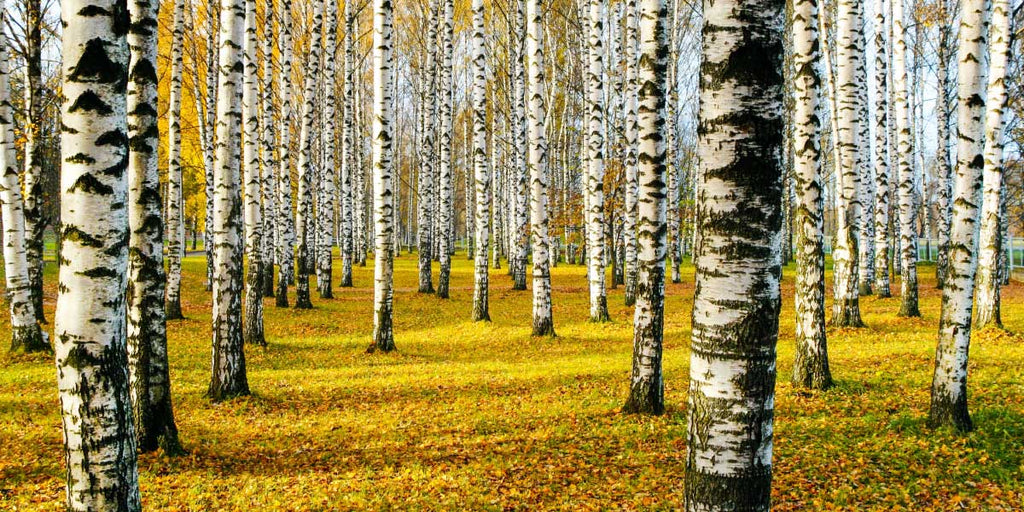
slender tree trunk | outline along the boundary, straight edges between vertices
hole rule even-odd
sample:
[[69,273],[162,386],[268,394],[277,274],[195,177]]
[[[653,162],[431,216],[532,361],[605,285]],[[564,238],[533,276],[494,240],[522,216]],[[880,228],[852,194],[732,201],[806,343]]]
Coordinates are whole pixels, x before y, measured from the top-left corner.
[[833,252],[835,284],[832,323],[839,327],[863,327],[860,314],[858,281],[859,269],[858,260],[860,237],[860,211],[862,206],[860,199],[860,135],[859,126],[862,121],[860,88],[864,86],[863,47],[862,43],[863,5],[859,0],[839,0],[838,5],[836,36],[837,55],[836,100],[838,109],[833,113],[837,118],[838,130],[835,134],[835,143],[839,148],[837,206],[837,229],[836,242]]
[[243,147],[244,191],[244,244],[248,267],[245,279],[245,315],[243,336],[245,343],[266,346],[263,325],[263,273],[265,269],[262,256],[262,200],[261,187],[263,178],[260,166],[257,79],[256,0],[245,0],[245,11],[244,74],[242,92],[244,143]]
[[205,197],[205,212],[204,249],[206,255],[206,291],[212,291],[214,275],[214,247],[213,232],[214,202],[215,190],[214,186],[216,130],[216,113],[219,73],[218,67],[219,37],[218,33],[220,0],[207,0],[207,22],[206,85],[204,116],[203,121],[204,145]]
[[[528,149],[528,134],[529,124],[527,108],[526,46],[527,42],[526,26],[528,22],[525,10],[524,0],[514,0],[515,9],[514,30],[515,61],[513,65],[514,76],[513,99],[515,115],[515,124],[512,131],[515,148],[511,178],[512,194],[514,199],[512,245],[510,249],[510,269],[513,273],[513,290],[526,290],[526,273],[530,232],[528,204],[531,200],[531,174]],[[543,95],[543,90],[539,90],[539,94]]]
[[[452,74],[454,27],[454,9],[453,0],[441,0],[443,4],[443,16],[441,34],[441,50],[442,54],[439,75],[439,90],[440,134],[438,186],[440,190],[440,214],[438,234],[440,238],[438,246],[444,249],[450,246],[455,235],[453,216],[453,140],[454,132],[453,123]],[[440,298],[448,298],[451,267],[451,253],[447,250],[441,250],[439,254],[439,274],[436,295]],[[468,179],[465,190],[467,209],[467,229],[470,220],[469,213],[470,193]]]
[[393,107],[392,96],[394,92],[393,63],[393,5],[391,0],[373,0],[373,79],[374,92],[372,138],[373,143],[372,160],[373,175],[375,240],[374,289],[374,326],[373,341],[368,351],[390,352],[395,350],[392,321],[394,236],[393,140]]
[[637,97],[639,93],[637,48],[638,43],[636,9],[636,0],[627,0],[625,9],[626,55],[625,120],[625,166],[624,223],[623,228],[625,251],[625,284],[624,299],[627,306],[635,305],[638,274],[637,236],[638,210],[638,130],[638,104]]
[[[959,31],[958,98],[958,137],[957,164],[954,178],[953,217],[950,236],[949,263],[942,293],[942,304],[928,424],[933,427],[951,426],[961,431],[970,431],[973,427],[967,405],[967,373],[974,293],[977,240],[975,234],[978,221],[982,171],[984,164],[984,118],[986,106],[984,58],[987,52],[989,16],[987,2],[969,2],[962,5]],[[894,16],[902,27],[902,0],[894,0]]]
[[295,267],[296,279],[296,294],[295,309],[312,309],[310,297],[309,278],[314,266],[312,260],[316,246],[313,232],[316,228],[313,207],[313,181],[317,173],[314,150],[314,131],[315,111],[318,107],[317,94],[318,81],[322,79],[320,75],[320,58],[323,22],[322,17],[322,2],[314,1],[309,53],[306,57],[302,117],[299,146],[296,227],[297,238]]
[[609,320],[605,283],[604,239],[603,182],[605,172],[604,163],[603,84],[601,80],[603,69],[603,47],[602,43],[604,0],[588,0],[587,16],[588,58],[587,75],[588,89],[587,144],[588,162],[586,178],[587,206],[587,227],[588,271],[590,302],[590,320],[594,322],[604,322]]
[[430,14],[426,53],[425,72],[422,79],[420,104],[422,124],[418,185],[417,204],[419,288],[419,293],[434,293],[432,266],[434,243],[433,237],[435,220],[434,216],[435,180],[434,164],[435,132],[437,107],[436,102],[436,45],[439,8],[434,0],[429,7]]
[[263,203],[262,205],[263,217],[261,243],[263,290],[263,297],[273,297],[275,293],[274,284],[274,263],[276,259],[277,245],[277,165],[274,153],[277,142],[274,134],[276,94],[275,87],[273,58],[274,42],[273,21],[275,17],[275,9],[274,0],[266,0],[264,10],[265,19],[262,28],[262,47],[263,91],[261,101],[262,124],[261,128],[262,174],[261,182]]
[[791,18],[793,50],[795,103],[791,122],[795,187],[797,203],[794,221],[797,255],[796,290],[794,299],[796,319],[796,352],[794,362],[793,385],[816,389],[827,389],[833,384],[829,366],[825,325],[825,274],[823,240],[823,209],[821,165],[822,157],[820,127],[820,51],[818,27],[819,5],[818,0],[794,1]]
[[356,140],[355,135],[355,93],[355,19],[355,11],[352,2],[346,2],[344,9],[345,26],[343,68],[344,79],[342,112],[343,122],[343,140],[341,174],[340,215],[342,241],[340,249],[342,265],[341,287],[352,287],[352,269],[355,245],[353,239],[356,234],[354,227],[355,215],[354,210],[354,157]]
[[129,228],[127,171],[129,142],[125,88],[129,78],[128,15],[126,4],[110,0],[63,0],[60,11],[64,25],[62,48],[61,218],[62,224],[58,296],[55,318],[55,354],[64,437],[68,511],[104,510],[141,511],[135,437],[129,391],[126,302]]
[[240,159],[242,115],[243,70],[242,47],[244,34],[245,8],[243,0],[221,0],[219,70],[216,117],[217,121],[214,182],[214,209],[213,226],[214,266],[212,328],[213,336],[212,376],[207,395],[215,401],[249,394],[245,363],[242,323],[242,262],[243,251],[240,182]]
[[166,320],[184,319],[181,308],[181,265],[184,254],[185,235],[184,226],[183,178],[181,163],[181,100],[183,57],[184,21],[184,0],[175,0],[173,4],[173,29],[171,47],[171,78],[168,113],[168,140],[167,231],[168,235],[167,250],[168,268],[166,285],[165,310]]
[[42,46],[43,12],[40,0],[27,0],[25,4],[25,80],[24,95],[27,124],[24,130],[24,216],[26,235],[26,254],[28,265],[31,296],[34,306],[34,313],[38,322],[45,325],[46,321],[43,307],[44,233],[47,222],[43,214],[43,181],[41,131],[43,123],[42,86]]
[[[939,25],[939,41],[936,51],[938,83],[936,115],[937,121],[937,193],[936,207],[938,211],[938,253],[936,263],[936,286],[942,289],[949,263],[949,241],[952,206],[951,200],[952,190],[952,168],[949,152],[949,102],[948,75],[949,49],[952,37],[948,23]],[[948,11],[946,1],[940,0],[941,10],[944,16]]]
[[915,181],[914,177],[912,135],[909,114],[906,59],[907,47],[907,33],[905,15],[903,11],[903,0],[893,0],[894,46],[894,77],[897,142],[898,146],[899,212],[899,229],[901,272],[901,307],[898,316],[909,317],[920,317],[917,296],[916,247],[916,210],[914,203]]
[[[484,0],[472,0],[473,31],[472,36],[472,77],[473,159],[474,177],[476,193],[476,237],[473,309],[472,321],[490,321],[488,306],[488,261],[490,229],[491,184],[488,165],[487,140],[487,100],[486,96],[487,56],[484,31]],[[498,241],[496,237],[495,245],[497,249]]]
[[[623,410],[630,413],[664,414],[664,385],[662,369],[666,243],[667,202],[666,179],[666,160],[667,74],[669,50],[667,6],[665,0],[640,0],[640,17],[639,66],[630,80],[639,97],[632,106],[640,105],[636,116],[639,162],[637,173],[640,185],[638,204],[637,242],[638,246],[632,367],[629,396]],[[635,42],[634,2],[629,2],[627,16],[628,41]],[[627,50],[632,58],[633,50]]]
[[[14,114],[11,102],[9,78],[8,43],[4,32],[0,30],[0,209],[2,213],[4,276],[11,317],[11,351],[37,352],[50,350],[36,318],[26,253],[26,236],[24,210],[21,187],[18,174],[14,126]],[[6,8],[4,1],[0,0],[0,27],[5,26]]]
[[294,257],[295,227],[293,218],[291,172],[292,94],[292,68],[293,46],[291,34],[292,26],[292,0],[280,0],[281,10],[279,18],[279,41],[280,65],[278,72],[281,112],[280,120],[279,163],[277,190],[277,259],[279,263],[279,270],[277,290],[275,294],[275,306],[280,307],[289,307],[288,285],[295,281]]
[[688,452],[685,487],[687,511],[727,510],[766,511],[770,509],[776,347],[780,304],[782,198],[783,88],[783,0],[746,0],[739,2],[704,1],[703,60],[701,67],[698,153],[701,167],[697,209],[696,290],[694,302],[688,416]]
[[317,218],[318,243],[317,248],[317,288],[320,297],[324,299],[333,298],[333,263],[332,259],[336,190],[335,184],[336,92],[336,69],[335,62],[337,51],[337,0],[324,0],[325,14],[327,18],[324,37],[324,71],[322,79],[324,90],[323,131],[322,137],[323,165],[321,169],[321,179],[318,187]]
[[890,183],[890,158],[889,123],[894,121],[889,118],[888,93],[888,35],[890,28],[887,21],[888,6],[885,0],[879,0],[876,6],[877,10],[875,20],[875,151],[874,238],[875,251],[874,292],[877,297],[886,298],[891,296],[888,267],[889,263],[888,241],[889,237]]
[[985,137],[983,179],[983,195],[977,277],[977,310],[975,322],[978,329],[988,326],[1002,327],[1000,311],[1000,257],[1004,254],[1000,221],[1004,190],[1003,163],[1003,146],[1007,100],[1006,79],[1011,37],[1010,7],[1009,0],[991,0],[990,50],[987,95],[987,111],[985,119]]

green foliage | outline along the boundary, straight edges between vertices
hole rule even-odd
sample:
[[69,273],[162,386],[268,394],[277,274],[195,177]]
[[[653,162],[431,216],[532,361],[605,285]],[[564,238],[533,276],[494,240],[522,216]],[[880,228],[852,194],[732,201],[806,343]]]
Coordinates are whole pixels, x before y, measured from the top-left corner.
[[[210,297],[203,289],[204,261],[192,256],[184,260],[183,305],[188,320],[169,323],[171,376],[177,418],[186,457],[141,456],[142,497],[148,510],[515,509],[672,509],[680,506],[685,462],[686,397],[694,269],[684,266],[683,284],[667,284],[665,362],[667,413],[657,419],[618,413],[628,391],[631,347],[631,309],[622,306],[622,289],[609,291],[611,323],[589,323],[584,267],[563,264],[553,270],[556,339],[530,337],[530,292],[515,292],[503,270],[492,274],[492,324],[471,323],[472,265],[462,257],[453,258],[451,300],[417,293],[416,258],[396,258],[395,331],[398,353],[365,355],[372,331],[372,267],[355,267],[354,289],[336,289],[336,299],[315,302],[313,310],[277,309],[270,298],[266,308],[267,349],[246,346],[252,396],[212,405],[203,395],[209,380]],[[925,427],[939,304],[929,272],[921,272],[921,318],[896,318],[900,299],[861,298],[862,315],[869,328],[830,330],[829,347],[837,388],[826,392],[797,391],[789,382],[793,355],[792,265],[785,270],[776,404],[774,501],[776,510],[1009,510],[1024,506],[1024,339],[1001,331],[979,332],[971,349],[970,401],[978,431],[965,435]],[[56,510],[63,504],[62,438],[51,356],[0,354],[0,510]],[[1017,283],[1003,291],[1003,313],[1009,330],[1024,331],[1024,287]],[[55,266],[47,266],[47,307],[54,305]],[[0,335],[8,335],[9,318],[2,316]]]

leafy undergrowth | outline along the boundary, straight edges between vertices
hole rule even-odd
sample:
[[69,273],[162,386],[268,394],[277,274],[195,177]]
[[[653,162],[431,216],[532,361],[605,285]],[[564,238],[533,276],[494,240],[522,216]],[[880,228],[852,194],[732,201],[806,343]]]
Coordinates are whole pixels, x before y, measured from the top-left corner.
[[[184,321],[170,323],[170,357],[178,428],[189,455],[171,459],[150,453],[139,460],[144,504],[150,510],[500,509],[670,509],[680,507],[686,452],[685,415],[693,269],[684,267],[683,284],[667,284],[665,376],[668,413],[658,419],[619,414],[626,393],[631,351],[631,312],[622,303],[621,287],[610,292],[611,324],[588,324],[584,268],[562,264],[554,272],[556,339],[530,338],[530,293],[513,291],[505,270],[492,271],[491,324],[470,323],[472,268],[462,253],[454,259],[451,301],[417,294],[415,255],[397,259],[395,306],[396,355],[365,354],[372,328],[372,267],[356,268],[354,289],[336,289],[334,300],[315,300],[316,310],[279,310],[266,300],[267,349],[246,348],[252,396],[214,405],[203,397],[209,373],[210,300],[202,285],[204,262],[194,257],[186,261]],[[1024,506],[1024,338],[998,331],[979,332],[971,349],[970,403],[978,431],[965,435],[925,427],[939,304],[930,268],[922,267],[922,319],[897,319],[899,299],[862,298],[865,329],[830,331],[829,345],[837,388],[824,393],[795,390],[789,383],[793,353],[792,266],[786,270],[776,405],[774,502],[776,510],[1021,510]],[[62,439],[51,356],[12,356],[0,354],[0,509],[57,510],[63,507]],[[1004,290],[1003,317],[1011,333],[1024,331],[1024,287],[1017,283]],[[8,338],[7,316],[1,314],[0,339]],[[46,303],[52,308],[55,290],[50,288]]]

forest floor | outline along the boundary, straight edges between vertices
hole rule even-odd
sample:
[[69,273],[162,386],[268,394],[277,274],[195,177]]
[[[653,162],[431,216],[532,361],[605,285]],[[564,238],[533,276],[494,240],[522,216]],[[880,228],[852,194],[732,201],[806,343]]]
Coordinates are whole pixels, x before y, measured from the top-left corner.
[[[416,293],[416,256],[404,254],[396,261],[395,326],[397,354],[366,354],[372,329],[372,266],[355,269],[355,289],[335,289],[336,299],[314,301],[314,310],[279,309],[266,299],[267,348],[246,347],[251,396],[213,405],[205,397],[210,365],[210,295],[203,291],[203,259],[188,257],[183,285],[186,320],[169,323],[170,360],[177,425],[188,455],[172,459],[151,453],[140,457],[142,497],[148,510],[523,509],[672,509],[681,506],[686,449],[686,402],[694,268],[684,266],[682,283],[667,285],[665,358],[667,414],[656,418],[622,415],[631,361],[631,309],[623,306],[622,288],[609,291],[611,323],[589,324],[584,268],[563,264],[553,270],[555,339],[530,337],[531,293],[513,290],[505,270],[492,270],[491,324],[471,323],[472,268],[463,253],[454,258],[451,301]],[[940,302],[931,267],[921,267],[921,319],[897,318],[899,299],[861,298],[865,329],[829,330],[830,363],[838,386],[827,392],[798,391],[789,382],[793,357],[793,266],[785,272],[775,408],[775,510],[1023,510],[1024,501],[1024,338],[1010,333],[1024,333],[1024,285],[1018,282],[1003,290],[1003,317],[1009,330],[977,333],[971,351],[969,398],[977,431],[964,435],[925,428]],[[0,510],[60,510],[63,506],[63,449],[52,355],[13,356],[0,348]],[[48,268],[47,317],[53,319],[55,268]],[[0,314],[0,339],[8,339],[9,317]]]

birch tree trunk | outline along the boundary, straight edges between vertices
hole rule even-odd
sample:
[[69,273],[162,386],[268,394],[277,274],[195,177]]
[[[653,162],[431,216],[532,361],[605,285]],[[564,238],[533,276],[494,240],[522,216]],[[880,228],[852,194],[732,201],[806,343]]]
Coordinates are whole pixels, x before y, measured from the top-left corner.
[[978,329],[988,326],[1002,327],[1000,311],[1001,262],[1000,257],[1004,254],[1000,220],[1002,216],[1000,211],[1005,187],[1003,173],[1003,144],[1007,98],[1006,79],[1010,48],[1010,5],[1008,0],[991,0],[991,12],[989,71],[987,94],[987,111],[985,119],[985,137],[983,179],[983,192],[977,278],[977,311],[975,322]]
[[[937,196],[936,207],[938,211],[938,252],[936,262],[936,285],[940,290],[943,286],[949,263],[949,245],[950,223],[952,208],[951,198],[952,192],[952,168],[949,152],[949,108],[948,71],[949,53],[952,37],[950,29],[947,24],[939,24],[939,41],[936,51],[936,62],[938,84],[936,116],[937,120]],[[941,12],[944,14],[948,13],[945,0],[940,0]]]
[[484,0],[472,0],[471,8],[473,24],[472,43],[472,87],[473,149],[473,163],[476,194],[476,237],[473,308],[472,321],[490,321],[488,306],[488,261],[490,229],[491,184],[489,175],[487,145],[487,106],[486,102],[487,52],[485,45],[484,24]]
[[295,309],[312,309],[310,297],[309,278],[314,266],[312,260],[316,246],[313,231],[316,227],[313,206],[313,181],[317,173],[314,151],[314,133],[315,111],[318,105],[317,96],[317,88],[320,77],[320,61],[323,21],[322,12],[323,2],[314,0],[309,52],[304,66],[305,76],[303,96],[302,123],[300,131],[298,166],[297,206],[295,227],[297,236],[295,265],[296,281],[296,292]]
[[[988,2],[977,1],[962,4],[959,30],[958,97],[958,137],[957,162],[954,180],[953,213],[950,236],[949,265],[942,293],[942,304],[928,424],[933,427],[951,426],[961,431],[970,431],[973,427],[967,405],[967,374],[974,294],[977,241],[975,235],[978,219],[982,171],[984,164],[984,118],[986,106],[984,63],[988,45]],[[901,5],[901,0],[894,0],[894,5]]]
[[295,282],[294,258],[295,226],[293,218],[291,175],[291,161],[292,93],[292,69],[293,47],[291,32],[292,19],[291,15],[292,5],[291,0],[281,0],[279,39],[280,64],[278,72],[281,112],[280,119],[279,164],[277,190],[277,241],[279,245],[277,249],[277,258],[279,265],[278,285],[275,295],[275,306],[280,307],[288,307],[288,285]]
[[168,114],[168,139],[167,231],[168,235],[167,248],[168,270],[166,277],[166,293],[164,301],[165,320],[176,320],[184,318],[181,308],[181,266],[185,245],[183,179],[181,161],[181,101],[183,58],[184,20],[184,0],[173,0],[173,29],[171,47],[171,71]]
[[[441,0],[443,4],[443,16],[441,34],[441,63],[439,73],[439,87],[440,137],[438,186],[440,190],[440,217],[438,223],[439,247],[446,248],[452,244],[454,236],[453,203],[453,138],[454,134],[453,121],[453,100],[452,96],[453,80],[454,0]],[[448,298],[451,267],[451,252],[442,249],[439,254],[439,274],[436,295],[440,298]],[[470,220],[469,214],[470,191],[467,180],[465,192],[467,208],[467,226]]]
[[[11,352],[34,352],[50,350],[36,319],[27,258],[25,222],[21,185],[18,173],[14,126],[14,113],[11,102],[11,92],[9,78],[8,44],[5,32],[0,29],[0,209],[2,213],[4,274],[7,299],[9,303],[11,319]],[[6,8],[4,1],[0,0],[0,27],[5,26]]]
[[354,258],[355,214],[353,210],[355,206],[354,195],[355,148],[353,146],[357,144],[355,136],[355,83],[355,12],[352,2],[346,2],[344,7],[345,33],[343,43],[343,74],[344,78],[342,111],[343,123],[342,173],[341,182],[342,190],[340,196],[340,216],[342,240],[340,249],[342,265],[341,287],[352,287],[352,267]]
[[796,203],[793,222],[796,238],[797,264],[795,300],[796,349],[793,374],[793,385],[816,389],[827,389],[833,384],[829,366],[825,325],[825,273],[823,241],[823,191],[821,171],[822,152],[821,147],[820,89],[821,77],[819,73],[821,57],[818,28],[819,6],[818,0],[804,0],[793,3],[791,18],[793,53],[795,102],[791,124]]
[[373,82],[374,92],[372,138],[372,159],[374,202],[373,220],[375,225],[374,304],[374,326],[373,341],[368,351],[392,352],[395,348],[392,325],[394,226],[393,142],[393,41],[393,4],[391,0],[373,0]]
[[889,125],[892,121],[888,115],[888,59],[889,53],[888,34],[890,30],[887,13],[889,8],[885,0],[880,0],[876,3],[875,44],[875,165],[874,224],[875,266],[874,292],[877,297],[886,298],[891,296],[889,276],[889,257],[888,244],[889,236],[890,182]]
[[206,290],[212,292],[214,275],[214,253],[213,226],[215,189],[214,184],[216,112],[219,74],[218,65],[219,53],[219,18],[220,0],[207,0],[207,23],[206,86],[204,117],[202,122],[204,138],[205,203],[204,250],[206,254],[207,273]]
[[275,293],[274,284],[274,266],[277,250],[277,206],[276,202],[277,172],[277,164],[274,153],[277,144],[274,132],[276,95],[273,59],[274,41],[273,21],[275,17],[275,9],[274,0],[266,0],[264,8],[265,19],[262,28],[262,49],[263,91],[261,101],[262,124],[261,128],[262,170],[261,182],[263,203],[262,207],[263,217],[260,254],[262,259],[263,297],[273,297]]
[[701,167],[697,208],[696,284],[690,369],[687,473],[685,482],[686,508],[690,511],[738,510],[766,511],[770,508],[776,343],[780,303],[782,199],[783,87],[783,0],[704,1],[703,58],[700,77],[699,156]]
[[586,221],[587,247],[589,257],[588,272],[590,303],[590,320],[594,322],[604,322],[609,320],[605,284],[603,187],[604,171],[604,123],[603,92],[604,86],[601,80],[603,69],[603,45],[602,41],[604,0],[588,0],[587,17],[588,30],[587,103],[587,145],[588,161],[586,177],[587,211]]
[[43,111],[42,96],[42,46],[43,12],[40,0],[26,0],[25,5],[25,69],[24,106],[27,123],[24,130],[24,216],[26,235],[26,253],[29,275],[31,296],[37,321],[45,325],[46,321],[43,307],[44,233],[46,222],[43,215],[42,156],[43,147],[40,143]]
[[127,114],[129,143],[128,164],[128,217],[129,235],[127,299],[127,346],[130,393],[138,450],[146,452],[162,448],[168,454],[181,453],[171,402],[164,301],[166,282],[163,263],[163,225],[158,162],[159,133],[157,120],[158,80],[156,71],[158,2],[147,0],[132,0],[127,4],[132,28],[126,39],[130,49],[129,80],[127,86]]
[[[664,312],[665,261],[667,252],[666,227],[667,218],[666,163],[667,74],[669,50],[667,0],[640,0],[639,67],[631,78],[630,95],[635,86],[639,99],[632,102],[638,138],[639,163],[637,172],[640,185],[638,196],[636,299],[630,393],[623,410],[629,413],[664,414],[664,385],[662,371]],[[635,3],[631,1],[627,7],[627,39],[631,48],[636,41],[634,14]],[[631,60],[635,50],[628,49]],[[639,104],[639,113],[634,109]]]
[[905,14],[903,10],[903,0],[893,0],[894,71],[895,109],[896,118],[899,191],[898,195],[901,284],[901,307],[898,316],[909,317],[920,317],[917,296],[916,249],[916,209],[914,205],[915,181],[914,177],[912,135],[909,114],[906,58],[907,50],[907,32]]
[[859,305],[858,272],[858,257],[860,237],[860,146],[861,100],[860,89],[863,85],[863,48],[862,44],[863,4],[857,0],[839,0],[838,5],[836,36],[837,57],[836,94],[837,110],[833,111],[838,123],[835,139],[840,159],[837,163],[838,176],[837,207],[836,215],[837,225],[836,243],[833,252],[835,284],[832,323],[838,327],[862,327]]
[[420,161],[418,181],[417,205],[419,289],[419,293],[434,293],[432,270],[434,220],[434,164],[436,95],[436,47],[439,7],[432,1],[429,8],[430,16],[427,37],[426,60],[424,67],[421,101],[421,120],[423,118],[420,151]]
[[129,142],[125,88],[129,76],[128,15],[126,4],[111,0],[63,0],[60,13],[64,27],[62,42],[61,220],[62,224],[58,296],[55,317],[55,354],[64,438],[68,511],[110,510],[141,511],[135,437],[129,391],[126,304],[129,225],[128,221],[127,172]]
[[221,0],[219,71],[216,117],[217,121],[214,184],[213,244],[214,248],[212,375],[207,395],[216,401],[249,393],[245,364],[242,324],[242,271],[243,251],[240,182],[240,129],[243,123],[241,108],[242,102],[243,57],[241,52],[244,34],[245,8],[243,0]]
[[325,13],[327,17],[324,38],[324,70],[322,80],[324,98],[322,143],[323,163],[318,189],[317,216],[317,288],[320,297],[324,299],[333,298],[333,265],[332,256],[335,210],[336,189],[335,184],[336,92],[336,69],[335,62],[337,50],[337,0],[324,0]]
[[263,178],[260,166],[257,82],[256,0],[245,0],[245,36],[243,62],[244,70],[242,98],[244,141],[243,149],[244,189],[244,246],[247,257],[248,271],[245,276],[245,313],[243,337],[245,343],[266,346],[263,325],[263,275],[264,269],[262,249],[262,200],[261,187]]
[[625,284],[624,299],[627,306],[635,305],[638,267],[637,253],[638,193],[638,127],[637,98],[639,91],[637,52],[638,38],[637,33],[636,0],[627,0],[625,17],[626,47],[625,130],[625,170],[624,219],[623,230],[625,250]]
[[546,84],[543,7],[542,0],[526,0],[525,56],[527,68],[526,87],[528,126],[527,143],[529,148],[527,165],[530,176],[530,219],[533,253],[533,336],[555,336],[552,313],[548,217],[548,193],[549,175],[548,170],[547,109],[545,102],[545,90]]
[[515,123],[512,131],[515,148],[511,178],[512,194],[514,198],[512,244],[510,251],[510,268],[513,279],[513,290],[526,290],[526,269],[528,257],[528,246],[530,234],[528,207],[532,193],[528,147],[528,133],[529,125],[527,108],[526,45],[527,15],[524,10],[524,0],[514,0],[515,8],[514,30],[515,60],[513,67],[514,75],[513,97],[515,114],[513,118]]

